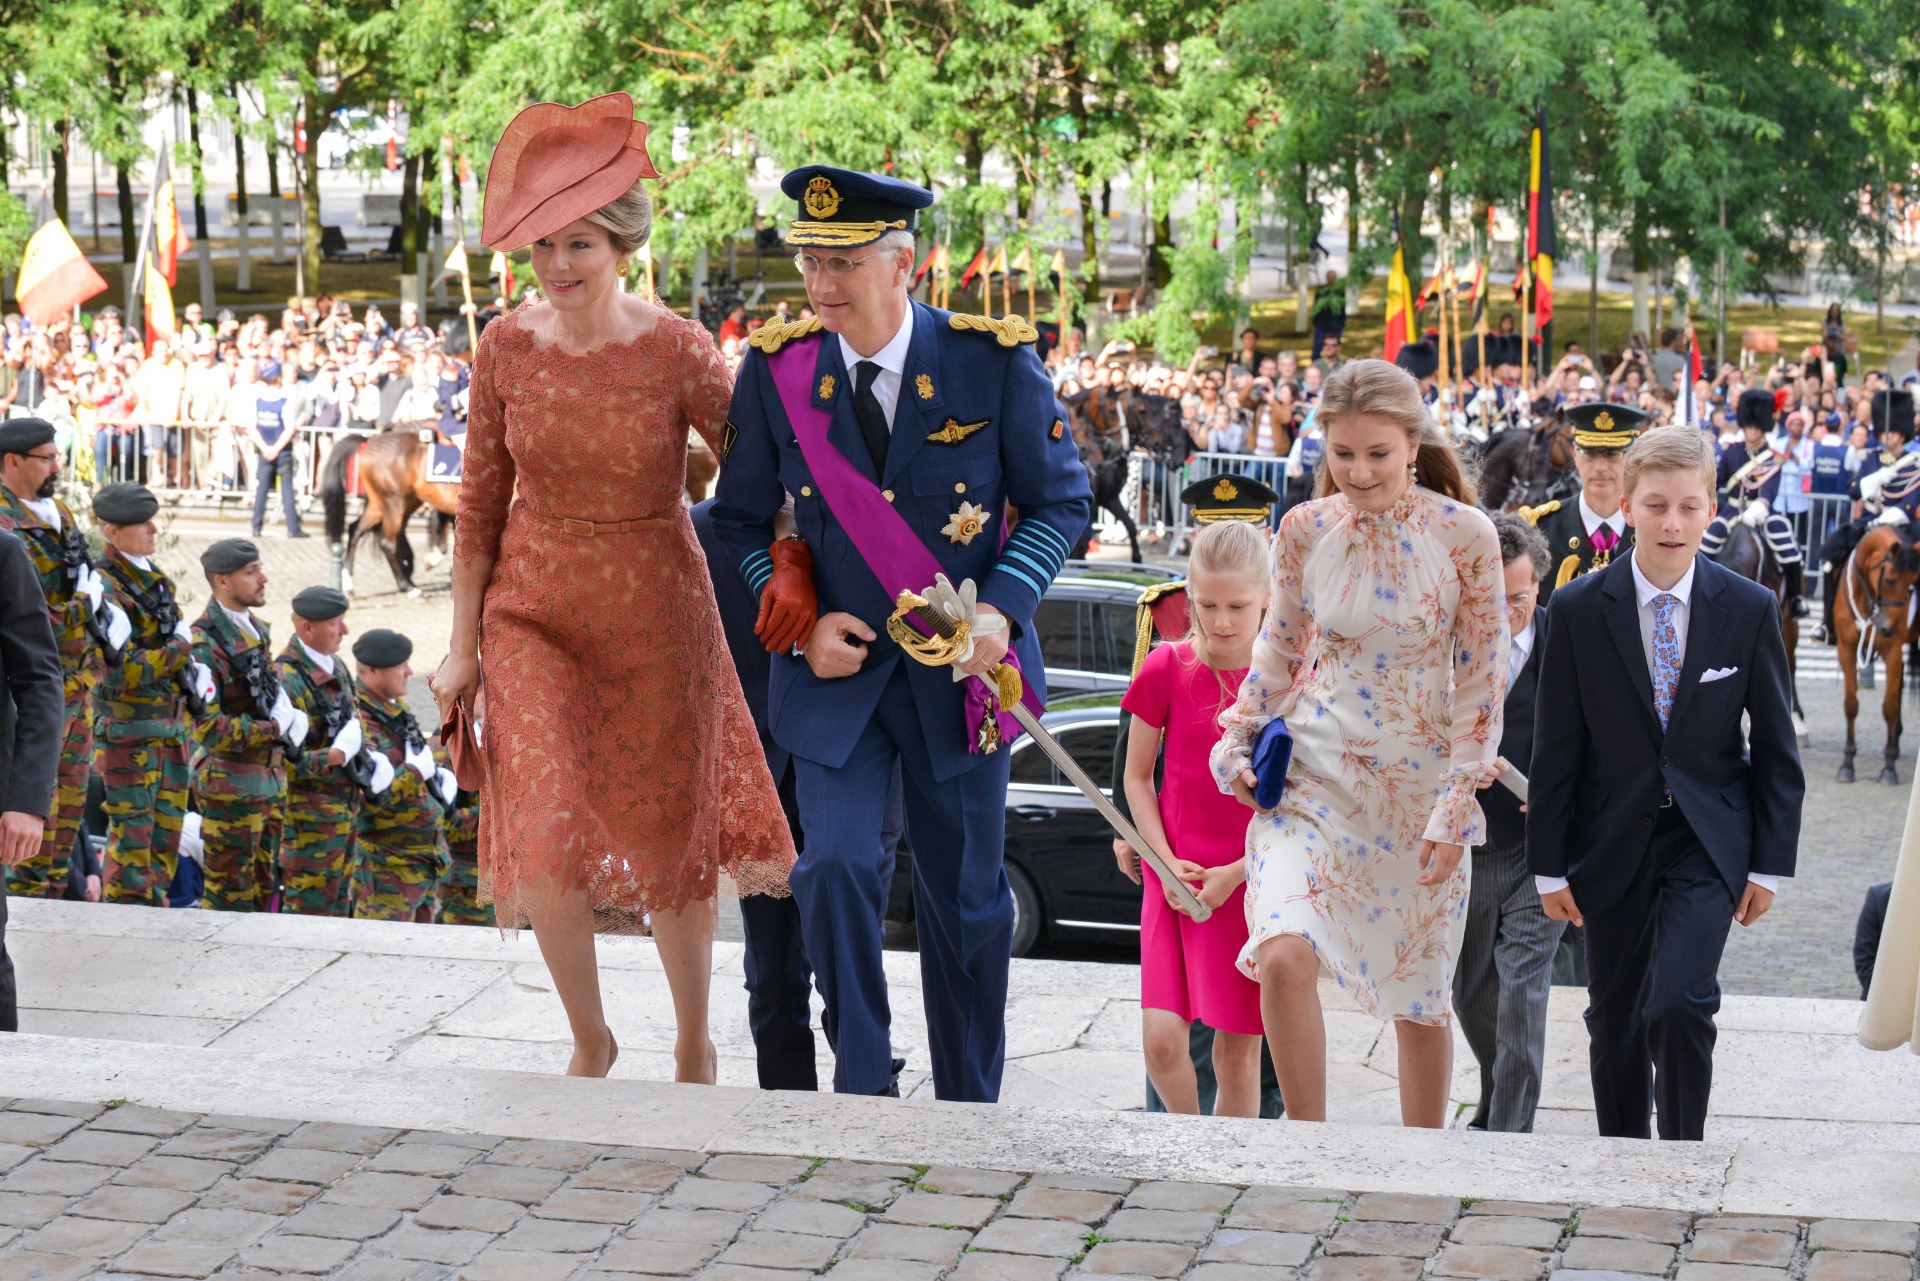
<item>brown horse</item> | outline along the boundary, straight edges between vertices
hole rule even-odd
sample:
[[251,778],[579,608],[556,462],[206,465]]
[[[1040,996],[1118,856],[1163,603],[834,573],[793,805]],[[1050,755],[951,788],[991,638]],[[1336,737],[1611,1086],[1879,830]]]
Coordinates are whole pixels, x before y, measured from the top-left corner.
[[1850,555],[1835,584],[1839,593],[1834,614],[1837,653],[1845,686],[1846,743],[1837,776],[1840,782],[1854,782],[1855,722],[1859,708],[1858,671],[1870,651],[1877,654],[1885,669],[1882,710],[1887,732],[1880,782],[1898,783],[1896,766],[1902,722],[1903,663],[1906,647],[1913,634],[1912,614],[1916,584],[1920,582],[1920,527],[1909,525],[1879,525],[1868,530]]
[[1481,459],[1479,486],[1482,506],[1489,511],[1513,511],[1522,506],[1538,506],[1557,498],[1569,498],[1579,487],[1574,465],[1573,424],[1558,416],[1543,420],[1530,429],[1511,429],[1494,436]]
[[1790,702],[1796,736],[1804,743],[1806,739],[1804,716],[1798,695],[1796,673],[1799,620],[1788,608],[1784,568],[1768,542],[1752,527],[1736,520],[1732,525],[1725,542],[1712,559],[1725,568],[1762,586],[1774,594],[1780,611],[1782,637],[1788,661]]
[[[402,427],[372,436],[353,434],[340,439],[326,462],[321,488],[327,538],[343,558],[342,588],[351,593],[357,543],[376,530],[398,589],[413,596],[422,595],[411,579],[416,560],[405,530],[409,519],[423,506],[429,509],[429,569],[436,565],[447,550],[447,537],[457,510],[460,484],[428,480],[427,471],[432,452],[417,428]],[[719,471],[719,462],[704,442],[689,432],[685,488],[690,502],[703,501]],[[350,534],[347,529],[346,463],[359,455],[359,481],[366,500]]]

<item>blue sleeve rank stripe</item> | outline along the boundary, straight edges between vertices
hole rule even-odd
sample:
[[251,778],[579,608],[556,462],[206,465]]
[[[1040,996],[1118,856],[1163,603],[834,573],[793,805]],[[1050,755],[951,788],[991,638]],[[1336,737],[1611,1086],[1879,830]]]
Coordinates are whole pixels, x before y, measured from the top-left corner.
[[1028,585],[1037,598],[1043,596],[1048,587],[1061,570],[1071,549],[1062,535],[1043,522],[1031,520],[1021,523],[1015,530],[1004,547],[996,568],[1003,570]]
[[756,596],[763,590],[773,571],[773,565],[769,554],[764,550],[754,552],[741,563],[741,574],[747,585]]

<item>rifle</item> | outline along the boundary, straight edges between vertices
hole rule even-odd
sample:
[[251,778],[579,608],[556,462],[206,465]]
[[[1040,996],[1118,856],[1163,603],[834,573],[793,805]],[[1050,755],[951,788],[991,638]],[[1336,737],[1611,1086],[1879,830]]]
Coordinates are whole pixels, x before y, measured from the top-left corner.
[[[242,678],[253,701],[255,716],[271,721],[273,708],[279,699],[281,688],[277,677],[266,658],[266,651],[264,645],[249,649],[236,656]],[[290,741],[283,733],[279,740],[287,751],[297,752],[303,747],[302,743]]]
[[[153,595],[143,591],[134,582],[115,579],[121,587],[133,600],[143,614],[154,620],[158,634],[162,640],[176,632],[182,617],[177,601],[163,580],[156,581]],[[190,715],[197,719],[205,714],[206,704],[193,685],[189,667],[174,671],[172,682]]]
[[[64,520],[58,533],[45,527],[20,527],[16,533],[43,538],[57,560],[66,570],[66,589],[70,596],[77,594],[82,568],[94,568],[84,534],[72,520]],[[121,651],[110,643],[104,621],[89,600],[86,605],[85,629],[97,644],[108,665],[117,665],[121,660]]]
[[[374,759],[370,747],[363,741],[360,750],[344,762],[342,767],[365,798],[371,800],[376,794],[371,787],[375,771]],[[324,709],[320,723],[326,742],[330,745],[356,713],[352,701],[332,701],[322,700]]]

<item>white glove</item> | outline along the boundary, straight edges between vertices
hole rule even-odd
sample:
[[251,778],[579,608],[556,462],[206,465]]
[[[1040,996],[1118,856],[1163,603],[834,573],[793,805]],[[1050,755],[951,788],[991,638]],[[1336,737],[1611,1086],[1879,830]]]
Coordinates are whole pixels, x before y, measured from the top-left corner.
[[339,750],[345,759],[350,759],[357,755],[364,742],[364,734],[359,717],[355,714],[340,730],[329,745],[330,750]]
[[203,702],[211,705],[215,700],[218,692],[210,669],[205,663],[195,660],[190,665],[190,676],[196,693]]
[[173,635],[190,644],[194,641],[190,623],[183,617],[176,622]]
[[1764,525],[1770,514],[1770,508],[1766,499],[1754,499],[1741,513],[1739,520],[1751,528],[1758,529]]
[[444,805],[451,806],[458,790],[457,778],[451,770],[443,767],[438,769],[432,780],[431,785]]
[[405,757],[404,763],[418,772],[424,780],[431,781],[438,767],[433,757],[430,747],[423,743],[417,751],[409,749]]
[[302,709],[293,708],[291,721],[284,731],[286,740],[297,748],[304,745],[311,723],[310,715]]
[[101,607],[104,596],[105,583],[93,567],[82,565],[76,579],[75,592],[88,597],[93,610],[97,612]]
[[1909,519],[1904,510],[1898,507],[1887,507],[1870,523],[1874,525],[1899,525],[1909,523]]
[[1897,465],[1878,470],[1862,478],[1859,483],[1862,499],[1869,502],[1877,500],[1881,491],[1897,469]]
[[126,614],[116,602],[107,602],[105,607],[107,614],[106,632],[109,645],[116,650],[123,649],[132,634],[132,626]]
[[178,847],[178,854],[199,863],[204,863],[204,842],[202,834],[202,815],[198,812],[190,812],[184,815]]
[[284,689],[281,689],[270,711],[270,716],[278,728],[282,737],[288,737],[296,709],[292,705]]
[[372,793],[378,795],[385,792],[394,780],[395,770],[386,754],[382,752],[376,752],[372,754],[373,766],[373,774],[368,786]]
[[954,681],[959,682],[967,678],[959,666],[972,657],[975,638],[995,634],[1005,629],[1008,620],[996,613],[977,613],[977,587],[971,579],[965,579],[957,591],[943,573],[936,576],[935,584],[926,591],[925,596],[930,605],[951,621],[971,621],[972,627],[968,640],[956,656],[952,670]]

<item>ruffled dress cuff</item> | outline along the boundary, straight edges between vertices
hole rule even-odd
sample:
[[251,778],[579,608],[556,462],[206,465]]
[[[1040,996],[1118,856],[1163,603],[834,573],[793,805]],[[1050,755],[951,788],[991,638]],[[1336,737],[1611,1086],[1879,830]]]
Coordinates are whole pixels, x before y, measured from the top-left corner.
[[1481,846],[1486,839],[1484,814],[1477,798],[1478,791],[1495,780],[1505,767],[1499,759],[1449,767],[1441,776],[1441,790],[1423,835],[1425,840],[1464,846]]
[[1211,751],[1210,762],[1216,784],[1221,792],[1230,796],[1233,792],[1233,783],[1251,764],[1252,743],[1257,731],[1244,729],[1237,726],[1226,731]]

